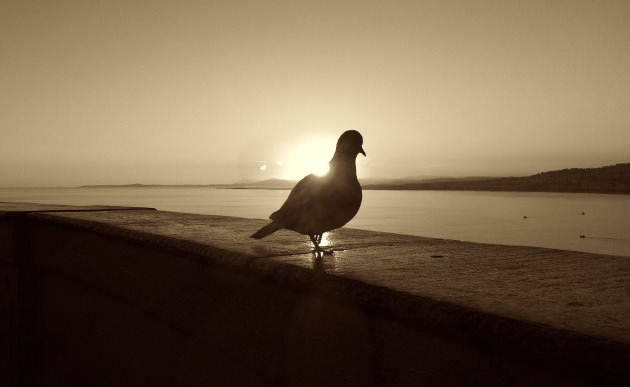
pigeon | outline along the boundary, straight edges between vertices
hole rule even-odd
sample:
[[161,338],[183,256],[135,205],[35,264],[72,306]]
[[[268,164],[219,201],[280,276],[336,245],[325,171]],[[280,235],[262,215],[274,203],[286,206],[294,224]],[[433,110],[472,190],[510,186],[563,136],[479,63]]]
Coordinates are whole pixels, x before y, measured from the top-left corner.
[[362,147],[363,139],[360,133],[354,129],[342,133],[337,143],[335,153],[329,164],[329,171],[325,176],[308,175],[297,183],[280,209],[270,215],[271,222],[253,234],[250,238],[261,239],[280,229],[289,229],[304,235],[308,235],[315,248],[313,252],[330,254],[319,246],[323,233],[342,227],[354,217],[359,210],[362,200],[362,189],[356,175],[356,167],[355,160],[359,153],[367,156]]

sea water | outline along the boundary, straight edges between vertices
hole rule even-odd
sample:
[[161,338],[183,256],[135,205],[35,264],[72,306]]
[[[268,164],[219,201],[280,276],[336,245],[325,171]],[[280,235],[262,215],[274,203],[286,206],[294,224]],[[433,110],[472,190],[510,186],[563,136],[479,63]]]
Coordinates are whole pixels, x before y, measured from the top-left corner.
[[[468,241],[513,245],[534,246],[608,254],[630,256],[630,195],[542,193],[455,191],[393,191],[365,190],[361,209],[357,215],[346,227]],[[266,218],[283,204],[289,190],[223,189],[207,187],[104,187],[100,188],[0,188],[0,201],[10,201],[78,205],[108,205],[153,207],[159,210],[256,218]]]

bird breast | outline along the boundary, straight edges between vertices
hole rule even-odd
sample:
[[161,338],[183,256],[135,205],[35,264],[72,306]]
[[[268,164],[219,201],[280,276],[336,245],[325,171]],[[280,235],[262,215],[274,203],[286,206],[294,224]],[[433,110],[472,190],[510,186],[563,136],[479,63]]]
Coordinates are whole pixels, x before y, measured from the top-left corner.
[[317,233],[326,232],[341,227],[351,220],[359,210],[362,200],[362,194],[361,187],[355,176],[354,179],[331,179],[330,183],[326,185],[325,193],[321,194],[323,199],[314,204],[311,213],[313,220],[321,225]]

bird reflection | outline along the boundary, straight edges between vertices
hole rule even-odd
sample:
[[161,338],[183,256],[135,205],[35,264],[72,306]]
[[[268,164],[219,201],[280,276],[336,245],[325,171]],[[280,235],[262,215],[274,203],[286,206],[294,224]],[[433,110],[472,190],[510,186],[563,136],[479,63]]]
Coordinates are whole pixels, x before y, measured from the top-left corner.
[[308,236],[313,244],[315,254],[331,254],[331,251],[324,250],[321,246],[324,242],[324,233],[343,226],[355,216],[359,209],[362,201],[362,190],[356,175],[356,158],[359,153],[366,155],[362,147],[363,139],[360,133],[354,130],[343,132],[338,141],[335,152],[329,164],[329,171],[325,176],[308,175],[297,183],[280,209],[271,215],[272,222],[263,227],[250,237],[257,239],[261,239],[280,229],[289,229]]
[[312,261],[313,263],[313,272],[316,273],[321,274],[325,273],[323,256],[321,252],[319,252],[313,251],[313,256],[314,256]]

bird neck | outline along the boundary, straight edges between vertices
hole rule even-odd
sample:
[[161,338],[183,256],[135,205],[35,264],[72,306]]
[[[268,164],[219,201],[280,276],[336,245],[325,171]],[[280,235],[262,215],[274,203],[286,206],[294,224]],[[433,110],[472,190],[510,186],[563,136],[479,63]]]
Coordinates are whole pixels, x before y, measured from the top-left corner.
[[356,176],[356,165],[355,161],[357,156],[352,156],[340,152],[336,152],[333,157],[329,163],[330,168],[329,170],[331,174],[338,175],[352,175]]

